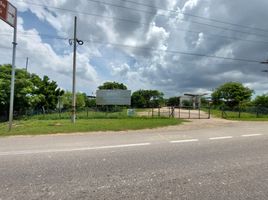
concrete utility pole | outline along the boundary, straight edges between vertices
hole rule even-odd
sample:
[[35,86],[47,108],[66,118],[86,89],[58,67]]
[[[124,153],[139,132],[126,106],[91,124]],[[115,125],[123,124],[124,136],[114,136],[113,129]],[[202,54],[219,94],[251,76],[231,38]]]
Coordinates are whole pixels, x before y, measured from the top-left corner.
[[27,56],[26,60],[26,64],[25,67],[27,73],[28,71],[29,58]]
[[75,15],[74,24],[74,39],[73,56],[73,79],[72,96],[72,115],[71,119],[72,123],[75,123],[76,117],[76,56],[77,44],[76,42],[77,38],[76,33],[77,35],[77,18]]
[[70,45],[74,44],[73,49],[73,78],[72,95],[72,111],[71,122],[74,123],[75,123],[76,119],[76,58],[77,44],[79,45],[83,45],[83,41],[77,39],[77,18],[75,15],[74,22],[74,38],[70,40],[69,41]]
[[11,131],[12,127],[13,120],[14,104],[14,99],[15,81],[15,69],[16,55],[17,37],[17,11],[15,8],[15,11],[16,15],[14,20],[15,20],[14,25],[13,42],[13,48],[12,65],[11,83],[10,101],[9,114],[9,126],[8,130]]

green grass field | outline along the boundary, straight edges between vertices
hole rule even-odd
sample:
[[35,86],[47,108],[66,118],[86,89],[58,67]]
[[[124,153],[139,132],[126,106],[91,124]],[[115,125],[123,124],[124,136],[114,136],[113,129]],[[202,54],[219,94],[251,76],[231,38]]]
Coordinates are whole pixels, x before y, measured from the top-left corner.
[[154,128],[180,124],[183,122],[182,120],[165,118],[127,118],[123,119],[81,119],[76,121],[76,124],[72,124],[69,120],[64,119],[60,120],[35,120],[37,119],[14,121],[12,132],[8,132],[7,123],[0,123],[0,136],[23,135],[29,135],[50,134],[63,133],[84,132],[107,131],[118,131],[131,130],[150,129]]

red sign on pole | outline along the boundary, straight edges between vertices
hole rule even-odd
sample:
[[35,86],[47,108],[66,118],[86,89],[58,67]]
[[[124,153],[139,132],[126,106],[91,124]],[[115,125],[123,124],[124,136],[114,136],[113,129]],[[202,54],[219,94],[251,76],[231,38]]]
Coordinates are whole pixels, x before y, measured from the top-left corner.
[[15,27],[16,24],[17,10],[15,7],[6,0],[0,0],[0,19],[1,19],[13,27]]
[[8,3],[7,0],[0,0],[0,18],[5,21],[6,21],[7,17],[7,9],[8,5],[7,7]]

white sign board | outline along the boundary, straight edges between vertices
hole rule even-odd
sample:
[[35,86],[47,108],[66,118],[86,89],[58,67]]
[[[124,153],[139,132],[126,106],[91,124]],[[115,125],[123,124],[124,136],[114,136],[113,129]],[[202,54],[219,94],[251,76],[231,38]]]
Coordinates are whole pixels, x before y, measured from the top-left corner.
[[15,27],[16,23],[16,20],[17,10],[12,4],[8,3],[7,17],[6,22],[13,27]]
[[6,0],[0,0],[0,19],[1,19],[13,27],[15,27],[16,23],[16,21],[17,9],[11,4]]
[[96,101],[97,105],[131,105],[131,91],[129,90],[97,90],[96,95]]

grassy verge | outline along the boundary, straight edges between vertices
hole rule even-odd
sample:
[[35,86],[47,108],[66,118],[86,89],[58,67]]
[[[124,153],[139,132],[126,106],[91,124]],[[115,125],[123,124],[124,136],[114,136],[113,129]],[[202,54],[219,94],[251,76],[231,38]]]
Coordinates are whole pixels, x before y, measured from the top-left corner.
[[[268,121],[268,116],[266,115],[262,115],[259,117],[255,116],[257,115],[253,113],[241,112],[240,116],[239,118],[239,113],[237,112],[230,111],[226,111],[226,115],[227,115],[225,119],[229,120],[246,121]],[[213,109],[211,112],[212,116],[219,118],[222,118],[222,111]]]
[[83,132],[106,131],[116,131],[131,130],[150,129],[154,128],[181,124],[182,120],[175,119],[161,118],[128,118],[124,119],[83,119],[77,120],[76,124],[71,124],[70,120],[27,120],[15,121],[12,131],[10,132],[7,131],[7,123],[0,123],[0,136],[23,135],[28,135],[51,134],[62,133]]

